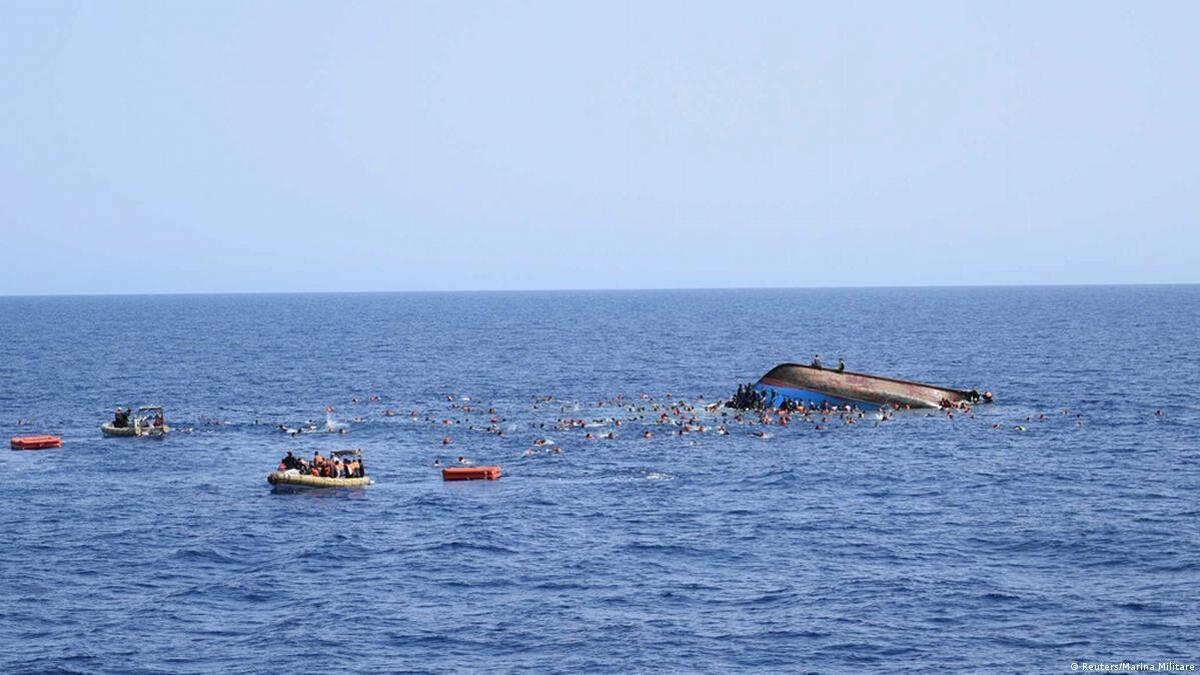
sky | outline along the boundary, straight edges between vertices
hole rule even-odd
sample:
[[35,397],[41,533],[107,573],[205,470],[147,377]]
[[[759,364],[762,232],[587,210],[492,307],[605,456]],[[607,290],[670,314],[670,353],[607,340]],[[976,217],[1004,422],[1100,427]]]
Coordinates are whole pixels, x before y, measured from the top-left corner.
[[1196,283],[1200,275],[1200,5],[1194,2],[446,2],[79,2],[0,0],[0,294],[239,292],[1126,283]]

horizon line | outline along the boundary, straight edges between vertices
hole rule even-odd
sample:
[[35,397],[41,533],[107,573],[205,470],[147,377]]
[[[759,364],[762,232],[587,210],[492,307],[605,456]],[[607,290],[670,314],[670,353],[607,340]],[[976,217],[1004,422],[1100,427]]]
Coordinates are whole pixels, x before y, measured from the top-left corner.
[[610,292],[709,291],[716,290],[738,291],[761,290],[851,290],[1027,288],[1122,287],[1157,286],[1197,286],[1200,282],[1102,282],[1056,283],[1017,282],[986,284],[930,284],[763,286],[626,287],[544,288],[453,289],[359,290],[323,290],[271,291],[249,290],[221,291],[176,291],[65,293],[30,293],[0,294],[1,298],[102,297],[206,296],[263,295],[350,295],[429,294],[530,293]]

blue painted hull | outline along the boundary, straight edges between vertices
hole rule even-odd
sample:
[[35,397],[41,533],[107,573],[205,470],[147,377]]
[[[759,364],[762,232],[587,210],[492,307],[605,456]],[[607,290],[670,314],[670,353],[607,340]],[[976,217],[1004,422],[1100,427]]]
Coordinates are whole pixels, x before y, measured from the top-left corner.
[[833,407],[849,405],[865,410],[870,409],[877,409],[879,404],[839,397],[803,389],[787,387],[766,385],[759,383],[754,387],[764,394],[767,404],[772,407],[778,407],[786,401],[796,401],[801,403],[807,408],[819,407],[826,405]]

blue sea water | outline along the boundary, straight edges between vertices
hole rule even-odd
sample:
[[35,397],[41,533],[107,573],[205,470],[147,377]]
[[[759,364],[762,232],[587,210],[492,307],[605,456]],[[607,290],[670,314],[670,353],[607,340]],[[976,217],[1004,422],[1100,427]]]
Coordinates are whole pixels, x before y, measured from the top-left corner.
[[[9,435],[61,433],[63,449],[0,454],[4,534],[0,551],[0,672],[674,671],[679,672],[836,672],[840,671],[1069,672],[1071,662],[1200,661],[1200,286],[0,298],[0,430]],[[728,421],[731,435],[677,434],[643,406],[716,401],[781,361],[807,360],[814,352],[858,370],[996,392],[997,403],[964,415],[900,413],[891,421],[768,428]],[[276,494],[264,480],[287,449],[321,450],[362,447],[377,484],[365,489]],[[162,403],[176,431],[163,440],[102,438],[98,428],[117,404]],[[461,456],[504,467],[499,482],[443,483],[432,462]],[[326,420],[325,406],[348,433],[281,434],[274,425]],[[530,427],[562,417],[625,422],[563,431]],[[496,407],[505,435],[485,433],[486,407]],[[524,455],[540,435],[564,452]]]

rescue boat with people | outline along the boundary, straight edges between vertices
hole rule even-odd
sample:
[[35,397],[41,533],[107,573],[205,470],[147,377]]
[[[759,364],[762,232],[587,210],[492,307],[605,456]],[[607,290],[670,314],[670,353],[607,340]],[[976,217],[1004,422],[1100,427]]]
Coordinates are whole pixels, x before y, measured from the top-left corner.
[[963,390],[923,383],[837,369],[822,368],[818,365],[806,365],[786,363],[774,367],[759,379],[754,387],[763,394],[766,405],[777,407],[787,401],[799,402],[809,407],[853,405],[858,407],[907,406],[911,408],[935,408],[948,405],[972,404],[981,400],[990,401],[990,393],[982,397],[976,390]]
[[[338,477],[314,475],[310,472],[305,472],[295,468],[281,468],[268,474],[267,479],[268,483],[277,488],[352,488],[368,486],[374,484],[374,479],[365,474],[355,477]],[[345,459],[357,459],[361,466],[362,451],[358,449],[330,452],[330,458]]]
[[170,427],[166,424],[162,407],[155,405],[139,407],[136,414],[126,414],[121,417],[120,425],[117,419],[106,421],[101,426],[102,433],[106,436],[115,437],[162,436],[170,431]]
[[294,469],[281,471],[276,471],[269,474],[267,479],[270,484],[276,486],[293,486],[323,488],[348,487],[362,487],[374,484],[374,480],[370,477],[366,476],[358,478],[339,478],[305,475]]

